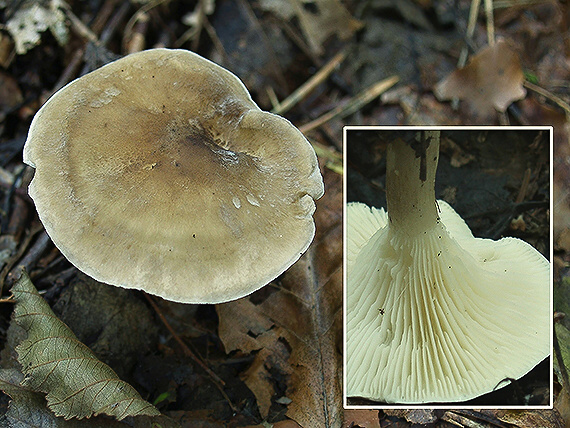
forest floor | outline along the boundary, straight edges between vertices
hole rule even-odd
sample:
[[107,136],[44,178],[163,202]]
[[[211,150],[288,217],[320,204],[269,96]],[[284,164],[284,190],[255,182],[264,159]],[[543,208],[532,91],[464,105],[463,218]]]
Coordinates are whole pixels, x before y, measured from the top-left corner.
[[[566,367],[570,362],[570,302],[570,33],[570,7],[563,1],[487,2],[468,1],[422,0],[154,0],[26,1],[0,0],[0,269],[3,300],[0,304],[0,391],[0,415],[15,426],[173,426],[194,427],[402,427],[422,425],[442,427],[563,427],[570,423],[570,394]],[[144,293],[100,284],[78,271],[51,242],[39,220],[27,189],[34,170],[22,162],[22,151],[33,116],[51,95],[74,79],[124,55],[153,47],[181,48],[194,51],[239,75],[260,108],[283,115],[305,134],[318,154],[326,194],[315,203],[316,239],[299,261],[267,286],[245,298],[217,305],[191,305],[170,302]],[[553,252],[555,328],[554,386],[550,389],[548,360],[524,378],[470,406],[494,403],[548,405],[551,391],[556,402],[553,409],[515,410],[488,408],[481,410],[453,408],[413,409],[343,409],[343,174],[348,178],[347,201],[357,200],[378,206],[384,206],[384,142],[363,136],[360,146],[348,147],[349,163],[343,170],[343,127],[347,125],[553,126],[554,150],[550,160],[548,139],[540,132],[507,132],[509,139],[488,130],[448,131],[442,143],[437,192],[463,215],[476,236],[496,239],[507,234],[527,240],[549,259]],[[24,265],[37,289],[55,313],[91,351],[167,418],[129,417],[118,423],[103,415],[68,422],[46,410],[46,399],[22,387],[3,370],[17,370],[12,301],[9,291],[21,269]]]

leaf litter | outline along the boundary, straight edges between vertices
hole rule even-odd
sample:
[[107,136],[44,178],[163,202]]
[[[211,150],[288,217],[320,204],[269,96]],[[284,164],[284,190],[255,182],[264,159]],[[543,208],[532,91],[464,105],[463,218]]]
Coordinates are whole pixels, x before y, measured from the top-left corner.
[[65,419],[75,418],[79,419],[104,414],[116,417],[119,421],[128,416],[136,416],[140,415],[155,416],[161,414],[156,408],[141,398],[137,391],[124,381],[120,380],[112,369],[98,360],[91,350],[81,343],[66,325],[57,318],[47,303],[39,294],[24,271],[11,290],[15,301],[14,319],[27,333],[27,338],[15,348],[25,377],[21,385],[36,391],[45,393],[49,409]]
[[[150,47],[156,44],[194,49],[224,64],[239,64],[256,100],[267,109],[272,108],[272,96],[283,100],[344,46],[350,54],[332,74],[290,110],[288,117],[298,125],[311,124],[308,135],[317,145],[339,154],[343,124],[551,124],[555,125],[556,167],[555,233],[560,243],[556,255],[560,275],[566,276],[570,258],[562,237],[570,227],[564,215],[569,205],[568,117],[552,95],[568,103],[565,83],[570,75],[561,27],[568,5],[552,2],[505,8],[504,2],[494,2],[497,13],[508,11],[495,22],[495,31],[514,45],[525,77],[538,76],[534,82],[548,91],[540,93],[530,89],[523,100],[515,100],[502,112],[492,103],[484,107],[455,110],[450,103],[439,102],[432,93],[436,83],[455,71],[459,49],[464,45],[466,18],[471,1],[448,2],[424,0],[336,2],[349,12],[357,26],[329,27],[320,8],[328,2],[288,1],[290,15],[280,16],[279,2],[239,0],[240,15],[220,14],[232,2],[197,2],[190,10],[214,3],[214,13],[196,21],[189,39],[182,17],[188,12],[179,1],[136,2],[96,1],[71,3],[70,9],[91,33],[78,32],[77,22],[69,22],[69,42],[65,44],[65,54],[49,25],[37,30],[26,54],[18,55],[9,34],[2,37],[0,55],[8,80],[15,80],[21,93],[0,118],[1,147],[18,147],[24,139],[31,116],[38,109],[44,94],[89,70],[93,47],[120,55],[123,40],[138,40],[139,46]],[[327,216],[340,216],[339,207],[329,209],[320,202],[317,212],[317,241],[296,269],[286,274],[264,291],[241,302],[246,312],[234,314],[234,320],[249,321],[245,329],[227,315],[219,315],[219,331],[215,308],[188,309],[175,328],[216,372],[225,372],[226,389],[243,416],[241,420],[217,411],[221,406],[191,400],[209,394],[212,401],[220,398],[205,377],[184,358],[165,332],[153,353],[141,356],[138,362],[152,364],[153,371],[138,369],[139,389],[155,399],[168,392],[170,397],[157,404],[188,426],[239,426],[263,421],[264,426],[299,426],[285,415],[310,427],[320,417],[334,426],[410,426],[412,415],[391,416],[382,411],[342,411],[340,355],[342,348],[340,324],[332,314],[339,300],[340,225],[327,232]],[[23,254],[43,289],[48,289],[48,300],[66,287],[71,270],[48,245],[41,254],[29,250],[33,239],[18,241],[16,249],[9,258],[3,276],[10,279],[9,272]],[[350,116],[337,115],[323,123],[313,121],[339,106],[339,100],[345,100],[393,75],[399,76],[399,82],[390,92],[351,112]],[[0,191],[4,199],[3,216],[17,215],[9,196],[14,189],[31,213],[33,208],[25,197],[26,180],[18,181],[21,162],[12,154],[10,158],[2,154],[2,174],[16,177],[9,186],[2,183]],[[482,413],[443,411],[434,412],[436,426],[506,426],[494,411],[497,415],[484,423]],[[532,422],[557,427],[556,411],[531,411],[536,420],[512,417],[507,424],[525,427]],[[477,52],[487,44],[485,20],[480,15],[470,42]],[[1,231],[4,237],[25,236],[32,227],[28,217],[20,215],[18,236]],[[330,175],[326,177],[327,192],[341,192],[341,185]],[[330,364],[330,372],[319,371],[314,362]],[[174,306],[160,302],[160,309],[174,313]],[[455,151],[458,164],[469,161]],[[245,31],[225,34],[236,25]],[[4,1],[9,7],[27,2]],[[254,394],[243,393],[243,381]],[[2,328],[8,324],[6,305]],[[545,412],[554,419],[537,419]],[[316,344],[306,341],[310,338],[321,338]],[[264,43],[247,43],[248,37]],[[234,366],[231,377],[224,370]],[[152,381],[162,376],[160,386]],[[313,33],[304,25],[314,25]],[[43,6],[58,2],[42,1]],[[236,332],[228,333],[231,323]],[[90,43],[82,39],[88,33]],[[299,280],[307,289],[294,283]]]
[[524,76],[520,60],[517,54],[505,40],[500,40],[491,46],[487,46],[474,55],[465,67],[455,70],[435,86],[435,94],[439,100],[450,100],[456,98],[467,102],[477,115],[484,118],[491,116],[497,111],[504,112],[514,101],[522,99],[526,95],[526,91],[523,86]]
[[244,380],[259,400],[262,416],[267,416],[271,399],[276,392],[272,384],[272,371],[277,370],[287,378],[284,395],[290,402],[287,407],[287,416],[296,421],[302,426],[339,426],[342,421],[341,384],[341,330],[342,286],[341,213],[342,193],[339,176],[330,170],[325,171],[325,182],[329,184],[324,197],[317,202],[316,220],[318,228],[314,243],[308,252],[276,282],[248,298],[219,305],[217,309],[220,320],[219,334],[227,353],[236,350],[246,353],[257,352],[251,368],[244,375]]

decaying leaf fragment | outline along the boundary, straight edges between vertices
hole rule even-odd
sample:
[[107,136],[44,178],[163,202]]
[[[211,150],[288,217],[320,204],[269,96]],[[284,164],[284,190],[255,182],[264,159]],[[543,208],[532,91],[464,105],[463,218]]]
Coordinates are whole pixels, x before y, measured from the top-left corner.
[[340,352],[342,345],[342,182],[340,176],[330,170],[324,170],[324,180],[328,185],[326,194],[317,202],[318,208],[315,213],[317,232],[314,242],[307,253],[271,287],[278,287],[260,302],[249,299],[243,299],[216,306],[219,319],[219,336],[227,352],[238,349],[245,353],[256,352],[254,361],[249,370],[242,374],[242,378],[255,395],[262,414],[267,414],[272,398],[278,391],[274,390],[276,372],[282,373],[288,384],[283,398],[288,400],[286,416],[304,427],[340,427],[342,423],[342,356]]
[[60,45],[66,45],[68,37],[68,29],[65,22],[65,14],[61,11],[65,4],[62,0],[47,0],[49,1],[27,2],[18,10],[14,14],[7,22],[6,27],[8,31],[14,39],[16,51],[20,55],[39,44],[42,33],[49,29]]
[[505,40],[498,40],[494,45],[485,47],[473,57],[465,67],[454,71],[436,85],[434,92],[439,100],[449,100],[455,98],[467,101],[476,112],[483,116],[491,115],[496,110],[503,113],[512,102],[524,98],[526,92],[523,86],[524,77],[519,57]]
[[330,36],[337,35],[342,41],[350,38],[354,32],[361,28],[363,23],[352,17],[340,0],[290,0],[286,1],[278,0],[263,0],[259,3],[262,9],[273,12],[282,19],[288,20],[295,16],[298,18],[301,29],[308,43],[310,48],[314,53],[319,55],[324,52],[323,44]]
[[22,385],[32,390],[46,393],[48,408],[58,416],[62,416],[66,419],[75,418],[79,419],[104,414],[116,417],[119,421],[128,416],[147,415],[152,416],[161,414],[156,408],[141,398],[137,391],[127,383],[121,380],[110,367],[98,360],[91,350],[79,341],[68,327],[56,317],[47,303],[39,294],[25,272],[11,290],[15,300],[14,320],[27,331],[28,337],[16,349],[25,378]]
[[17,369],[0,369],[0,389],[10,396],[11,400],[7,411],[3,420],[0,416],[0,426],[10,428],[38,427],[61,428],[126,428],[126,424],[102,417],[94,419],[84,420],[67,420],[57,417],[46,408],[44,395],[25,387],[20,384],[24,377]]

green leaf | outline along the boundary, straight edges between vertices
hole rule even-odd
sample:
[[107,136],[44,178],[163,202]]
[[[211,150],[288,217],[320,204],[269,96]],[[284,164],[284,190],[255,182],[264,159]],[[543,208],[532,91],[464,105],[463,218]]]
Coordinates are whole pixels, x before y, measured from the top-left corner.
[[98,360],[91,350],[79,341],[70,329],[56,317],[47,303],[38,293],[25,272],[11,290],[16,301],[14,320],[27,331],[28,337],[16,349],[25,379],[21,384],[33,390],[46,393],[48,408],[58,416],[81,419],[101,414],[113,416],[120,420],[128,416],[147,415],[151,416],[161,414],[156,408],[142,398],[134,388],[120,379],[110,367]]

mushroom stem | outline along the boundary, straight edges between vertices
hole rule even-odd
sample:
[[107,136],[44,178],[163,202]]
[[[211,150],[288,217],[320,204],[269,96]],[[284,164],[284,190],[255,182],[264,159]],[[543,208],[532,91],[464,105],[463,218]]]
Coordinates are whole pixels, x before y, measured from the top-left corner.
[[420,141],[415,142],[411,145],[401,140],[397,140],[388,144],[386,185],[387,193],[387,205],[390,224],[394,231],[413,236],[429,230],[436,225],[439,219],[438,211],[435,199],[435,178],[439,155],[440,131],[423,131],[420,135]]

